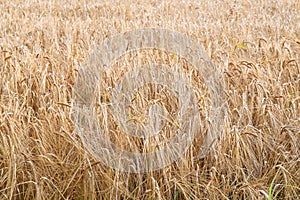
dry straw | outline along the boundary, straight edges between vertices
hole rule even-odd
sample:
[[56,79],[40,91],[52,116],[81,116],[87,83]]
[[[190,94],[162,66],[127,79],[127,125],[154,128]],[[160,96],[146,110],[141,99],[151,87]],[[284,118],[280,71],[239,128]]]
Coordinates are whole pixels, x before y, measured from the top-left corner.
[[[0,2],[0,188],[0,199],[177,199],[300,199],[300,163],[299,159],[300,123],[300,82],[300,62],[299,13],[300,5],[298,1],[174,1],[138,1],[130,4],[123,2],[73,1],[23,1],[15,0]],[[73,107],[73,88],[80,71],[80,65],[88,56],[104,39],[114,35],[145,27],[164,28],[182,33],[202,44],[210,59],[216,63],[216,70],[223,73],[226,98],[228,105],[228,113],[221,142],[215,145],[215,150],[202,159],[194,159],[201,147],[201,137],[196,139],[180,160],[165,168],[147,174],[130,174],[111,169],[94,157],[83,145],[75,130]],[[101,88],[113,87],[124,72],[115,69],[128,69],[132,57],[165,63],[178,64],[179,68],[191,73],[188,63],[174,55],[163,52],[149,50],[144,52],[148,57],[127,54],[108,67],[112,70],[105,73]],[[136,145],[136,149],[141,150],[144,144],[150,151],[154,142],[166,142],[161,138],[145,143],[124,135],[110,120],[109,115],[99,105],[97,112],[102,124],[107,124],[105,131],[115,131],[111,140],[124,147]],[[209,113],[208,109],[212,102],[202,74],[195,74],[194,88],[199,105],[199,116],[204,122]],[[98,95],[96,103],[111,102],[109,91],[105,96]],[[166,102],[176,106],[177,99],[166,91]],[[150,86],[136,92],[145,95],[158,88]],[[199,128],[199,136],[206,134],[208,128],[204,123]],[[137,98],[136,107],[151,103]],[[142,115],[135,114],[139,121],[143,119]],[[156,97],[164,98],[163,94],[156,93]],[[170,112],[177,107],[169,107]]]

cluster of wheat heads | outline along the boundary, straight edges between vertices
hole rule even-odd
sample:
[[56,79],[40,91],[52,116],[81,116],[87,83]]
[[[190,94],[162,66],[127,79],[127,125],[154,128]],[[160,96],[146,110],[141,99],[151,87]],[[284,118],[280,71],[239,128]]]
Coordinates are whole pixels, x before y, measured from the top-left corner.
[[[134,3],[119,2],[75,1],[14,1],[0,2],[1,21],[0,29],[0,199],[273,199],[298,199],[300,194],[300,143],[300,101],[299,97],[300,85],[300,47],[299,1],[226,1],[174,2],[138,1]],[[183,158],[163,169],[154,172],[142,174],[130,174],[111,169],[99,161],[89,153],[74,130],[75,126],[72,113],[73,96],[72,91],[81,64],[94,48],[106,38],[116,34],[144,27],[162,27],[180,32],[203,44],[210,57],[224,75],[228,106],[228,110],[222,140],[215,147],[215,151],[203,158],[196,160],[192,159],[199,149],[202,138],[196,139]],[[204,121],[207,109],[211,102],[200,73],[194,85],[199,93],[200,114]],[[186,70],[190,69],[186,63],[175,56],[154,50],[146,53],[156,60],[163,59],[164,63],[176,63]],[[116,132],[111,139],[126,148],[136,144],[138,149],[143,143],[124,136],[110,123],[108,129]],[[119,75],[113,70],[111,76],[108,72],[105,84],[112,85]],[[112,65],[112,69],[123,66],[123,57]],[[99,120],[105,120],[104,114],[98,106]],[[176,103],[176,99],[171,96],[167,101]],[[200,132],[205,133],[206,127],[199,127]],[[150,150],[157,140],[149,142]],[[98,99],[105,100],[106,94]]]

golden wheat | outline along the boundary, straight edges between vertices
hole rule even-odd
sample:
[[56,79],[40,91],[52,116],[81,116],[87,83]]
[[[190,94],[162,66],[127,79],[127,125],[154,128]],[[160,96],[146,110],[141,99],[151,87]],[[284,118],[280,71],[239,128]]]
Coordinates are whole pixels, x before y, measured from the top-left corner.
[[[279,1],[161,1],[108,2],[86,1],[23,1],[15,0],[0,2],[0,190],[0,199],[177,199],[300,199],[300,193],[300,19],[300,1],[283,0]],[[73,87],[80,72],[80,67],[93,50],[105,39],[116,34],[145,27],[162,28],[178,31],[201,43],[224,76],[225,88],[228,111],[223,129],[224,133],[212,152],[202,159],[194,159],[201,147],[201,138],[197,138],[182,159],[163,169],[145,174],[130,174],[111,169],[96,159],[83,145],[75,130],[72,107],[74,102]],[[127,138],[106,116],[102,109],[98,116],[107,130],[116,133],[110,139],[127,148],[134,144],[139,151],[143,141]],[[195,74],[192,84],[199,100],[200,116],[204,121],[207,108],[211,103],[201,74]],[[111,71],[104,73],[102,83],[105,87],[112,86],[122,76],[116,69],[126,63],[130,69],[130,59],[125,58],[128,54],[111,64]],[[174,55],[153,50],[145,53],[154,60],[172,65],[176,63],[187,71],[190,69],[187,63]],[[103,103],[110,101],[109,93],[105,93],[97,98]],[[150,149],[164,139],[157,137],[146,147]],[[176,98],[167,95],[166,104],[176,105]],[[203,135],[206,131],[208,126],[204,125],[198,128]],[[138,55],[141,62],[148,56]],[[141,99],[136,99],[136,105],[140,106]],[[156,98],[164,98],[158,92]],[[149,85],[148,90],[156,90]],[[142,120],[140,115],[135,116]]]

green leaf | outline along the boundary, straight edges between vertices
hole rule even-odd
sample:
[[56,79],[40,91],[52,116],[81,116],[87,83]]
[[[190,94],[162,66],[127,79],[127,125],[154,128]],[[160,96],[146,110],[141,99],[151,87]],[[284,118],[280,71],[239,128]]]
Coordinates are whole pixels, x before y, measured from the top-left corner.
[[247,49],[247,46],[243,44],[237,44],[236,46],[239,48],[243,49]]
[[177,200],[178,196],[180,192],[180,190],[176,190],[176,192],[174,196],[173,200]]
[[268,200],[272,200],[273,198],[273,197],[276,187],[273,188],[274,184],[275,186],[275,181],[278,175],[279,171],[280,170],[278,170],[273,178],[273,179],[270,186],[269,187]]

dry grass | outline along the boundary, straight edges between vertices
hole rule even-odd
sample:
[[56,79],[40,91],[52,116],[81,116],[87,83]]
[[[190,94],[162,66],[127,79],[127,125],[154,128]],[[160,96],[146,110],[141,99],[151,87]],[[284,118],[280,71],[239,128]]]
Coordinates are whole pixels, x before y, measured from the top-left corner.
[[[31,0],[21,1],[0,1],[0,4],[0,148],[0,199],[7,199],[251,199],[300,199],[300,193],[300,16],[300,1],[203,1],[190,3],[165,1],[161,3],[153,1],[142,3],[97,3],[97,1],[35,1]],[[229,108],[222,139],[213,152],[203,159],[192,162],[191,157],[197,150],[197,141],[191,148],[187,157],[162,170],[145,174],[126,174],[111,169],[94,159],[83,146],[74,129],[74,123],[72,119],[72,89],[80,65],[94,48],[105,38],[115,34],[143,27],[162,27],[181,32],[202,43],[209,55],[224,74],[227,99]]]

